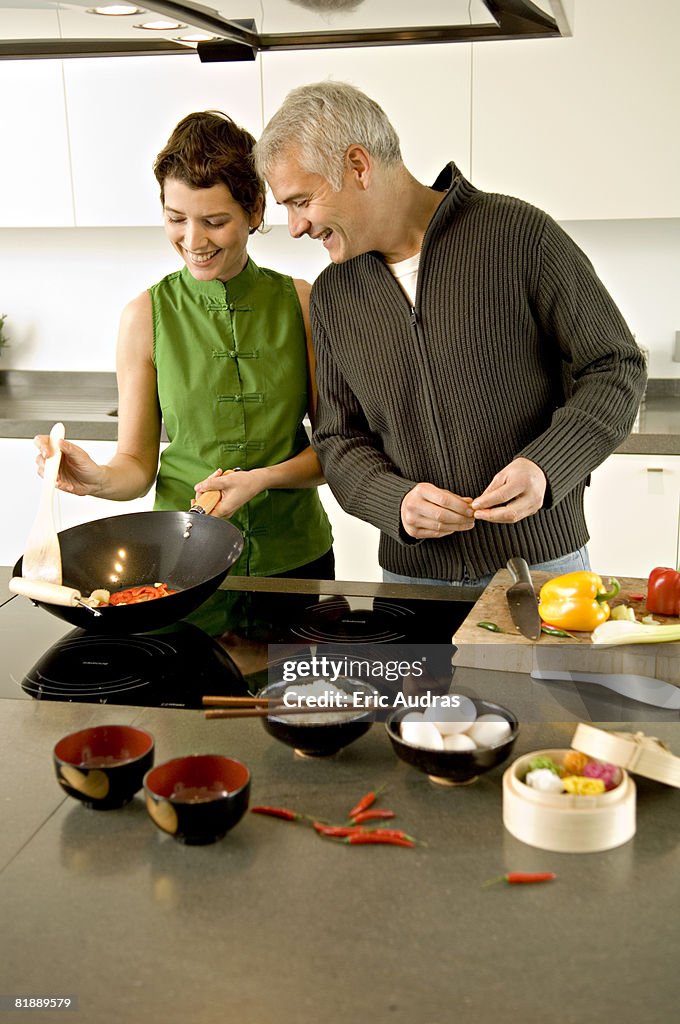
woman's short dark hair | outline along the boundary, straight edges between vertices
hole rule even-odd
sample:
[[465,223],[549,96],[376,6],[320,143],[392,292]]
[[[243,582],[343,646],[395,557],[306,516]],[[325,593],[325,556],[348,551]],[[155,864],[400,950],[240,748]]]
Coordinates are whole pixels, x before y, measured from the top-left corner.
[[235,200],[249,216],[260,209],[264,212],[265,190],[264,182],[255,170],[252,153],[255,142],[253,136],[221,111],[210,111],[190,113],[178,123],[164,148],[158,155],[154,164],[154,174],[160,186],[161,199],[164,203],[164,186],[166,179],[173,178],[195,189],[208,188],[218,184],[225,184]]

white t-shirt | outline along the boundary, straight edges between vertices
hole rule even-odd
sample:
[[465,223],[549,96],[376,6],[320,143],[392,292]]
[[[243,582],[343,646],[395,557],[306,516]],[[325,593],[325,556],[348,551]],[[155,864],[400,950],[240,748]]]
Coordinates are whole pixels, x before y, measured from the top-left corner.
[[413,256],[405,260],[395,263],[388,263],[387,266],[390,271],[397,280],[402,289],[410,300],[412,307],[415,303],[416,290],[420,256],[420,251]]

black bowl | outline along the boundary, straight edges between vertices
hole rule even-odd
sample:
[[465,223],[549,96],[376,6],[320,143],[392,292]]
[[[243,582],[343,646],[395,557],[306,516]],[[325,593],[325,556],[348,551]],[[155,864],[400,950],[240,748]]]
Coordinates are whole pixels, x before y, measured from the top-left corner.
[[401,738],[399,726],[402,718],[413,709],[402,708],[390,715],[385,724],[388,736],[395,752],[400,759],[429,776],[432,781],[447,785],[465,784],[473,781],[480,775],[492,769],[507,759],[511,752],[519,731],[518,719],[509,709],[485,700],[471,698],[476,707],[479,716],[483,714],[496,714],[506,718],[511,727],[511,735],[496,746],[462,751],[434,750],[412,745]]
[[68,794],[93,809],[106,810],[118,808],[127,804],[142,787],[144,776],[154,763],[154,739],[147,731],[124,725],[107,725],[88,728],[63,737],[55,746],[53,754],[55,769],[59,783]]
[[219,840],[240,821],[248,807],[250,788],[250,773],[247,767],[239,761],[220,755],[191,755],[170,760],[149,771],[144,779],[146,806],[150,817],[158,827],[186,845],[205,845]]
[[[64,586],[78,589],[85,598],[94,590],[103,588],[112,591],[163,581],[179,593],[144,603],[120,606],[103,606],[99,617],[83,606],[64,606],[41,602],[35,602],[54,615],[86,630],[109,634],[146,632],[165,627],[183,618],[200,606],[215,591],[239,556],[243,547],[243,536],[230,522],[207,515],[171,511],[134,513],[87,522],[59,533]],[[21,577],[22,563],[22,558],[14,566],[13,575]]]
[[[364,735],[369,729],[375,717],[375,708],[369,705],[379,695],[374,687],[362,681],[342,678],[333,681],[333,685],[349,694],[357,694],[362,707],[369,707],[366,711],[359,710],[346,712],[322,709],[301,713],[287,713],[263,716],[261,720],[266,731],[301,755],[311,757],[331,756]],[[258,697],[266,697],[270,699],[282,698],[284,691],[293,684],[283,681],[277,681],[266,686],[258,693]],[[314,723],[305,721],[311,714],[315,719]]]

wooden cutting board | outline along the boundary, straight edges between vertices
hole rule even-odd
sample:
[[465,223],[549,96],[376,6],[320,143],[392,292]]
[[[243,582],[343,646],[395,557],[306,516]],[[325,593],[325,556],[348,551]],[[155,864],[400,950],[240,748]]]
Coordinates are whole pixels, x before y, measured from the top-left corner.
[[[680,642],[656,644],[639,644],[605,648],[591,644],[590,633],[576,633],[576,639],[550,637],[543,634],[538,642],[522,637],[512,622],[506,596],[506,592],[513,582],[509,572],[503,568],[497,572],[467,618],[453,636],[453,642],[458,648],[454,663],[461,666],[528,673],[535,669],[576,670],[593,672],[632,673],[661,679],[680,685]],[[647,580],[619,577],[621,592],[618,597],[634,608],[638,620],[646,614],[646,600]],[[545,572],[531,572],[532,578],[537,595],[542,585],[553,575]],[[495,633],[482,629],[476,624],[481,621],[493,622],[507,633]],[[680,619],[655,614],[655,618],[664,623],[679,623]],[[644,594],[643,599],[631,599],[630,594]]]

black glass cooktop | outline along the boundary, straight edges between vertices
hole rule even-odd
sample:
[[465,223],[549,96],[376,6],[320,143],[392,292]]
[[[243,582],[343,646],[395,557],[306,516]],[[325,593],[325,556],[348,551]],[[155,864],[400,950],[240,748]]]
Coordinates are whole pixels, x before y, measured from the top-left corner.
[[[435,646],[436,656],[430,659],[433,675],[450,673],[452,634],[471,608],[467,602],[426,597],[413,598],[414,588],[340,584],[322,584],[266,581],[265,587],[244,579],[228,581],[233,589],[221,591],[188,620],[154,633],[106,636],[74,628],[23,598],[14,597],[0,607],[0,634],[4,667],[0,669],[0,697],[199,709],[203,695],[237,695],[255,692],[268,681],[268,672],[277,660],[314,651],[320,644],[325,652],[347,650],[347,645],[359,645],[367,658],[380,659],[383,645]],[[323,592],[298,593],[295,586]],[[416,593],[428,592],[428,588],[418,587]]]

